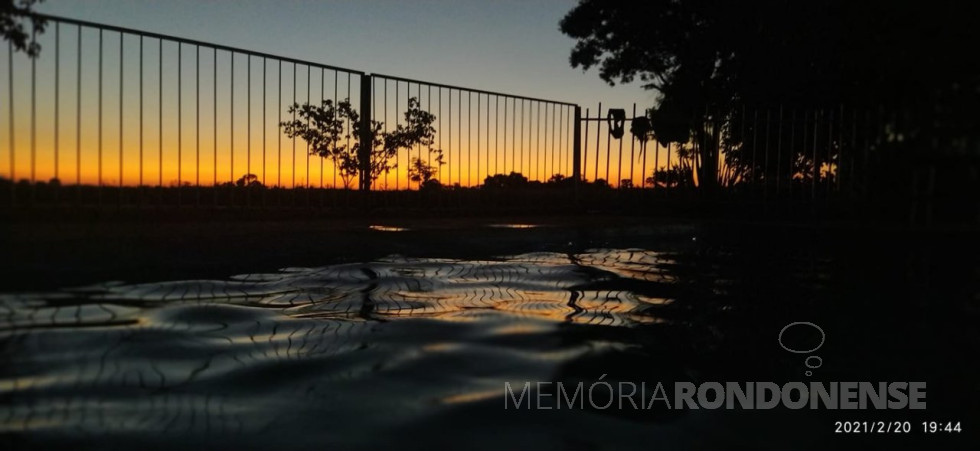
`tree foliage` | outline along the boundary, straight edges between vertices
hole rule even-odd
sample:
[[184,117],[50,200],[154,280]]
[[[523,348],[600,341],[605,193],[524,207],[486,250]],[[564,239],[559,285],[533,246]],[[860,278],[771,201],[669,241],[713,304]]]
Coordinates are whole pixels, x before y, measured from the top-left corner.
[[642,2],[618,2],[583,0],[559,23],[562,31],[577,41],[569,59],[572,66],[587,69],[598,65],[600,78],[610,83],[638,80],[661,94],[661,106],[703,105],[742,99],[758,102],[836,103],[856,99],[888,102],[946,90],[975,89],[980,83],[977,60],[964,52],[980,43],[980,32],[973,22],[980,8],[972,2],[891,0],[816,0],[792,2],[765,0],[735,2],[720,0],[649,0]]
[[[799,1],[754,0],[739,2],[720,0],[648,0],[641,2],[582,0],[560,21],[560,31],[577,40],[570,57],[571,67],[598,68],[599,77],[611,84],[638,81],[658,94],[658,103],[648,111],[653,133],[661,143],[693,144],[696,149],[695,166],[700,184],[710,184],[722,178],[717,167],[723,144],[740,151],[751,150],[734,131],[748,121],[737,106],[746,104],[791,109],[837,108],[841,104],[883,107],[906,112],[905,123],[910,131],[907,147],[939,141],[939,147],[952,147],[973,124],[980,104],[980,60],[967,53],[980,44],[980,28],[972,24],[980,8],[976,2],[892,0],[821,0]],[[735,155],[732,163],[746,164]],[[819,169],[819,161],[808,164]]]
[[[43,33],[46,25],[46,20],[33,15],[32,7],[44,0],[0,0],[0,36],[12,43],[15,50],[24,52],[34,58],[40,53],[41,47],[36,40],[36,34]],[[30,32],[25,30],[25,24],[28,20],[31,24]]]
[[[318,106],[307,104],[294,104],[287,109],[290,114],[297,114],[297,118],[280,124],[287,137],[299,137],[308,143],[310,154],[331,160],[341,176],[345,188],[349,188],[353,180],[359,176],[361,165],[360,154],[363,123],[359,114],[351,105],[349,98],[334,104],[333,100],[325,100]],[[370,120],[367,132],[372,138],[372,146],[369,153],[369,178],[372,182],[382,175],[398,167],[394,160],[400,149],[410,150],[418,146],[426,149],[438,164],[442,164],[442,150],[433,149],[435,130],[432,125],[436,119],[434,115],[421,109],[419,99],[411,97],[404,115],[405,122],[396,126],[394,130],[384,131],[384,122]],[[423,182],[429,180],[435,172],[434,168],[423,163],[419,157],[409,169],[410,176],[416,176],[412,180]]]

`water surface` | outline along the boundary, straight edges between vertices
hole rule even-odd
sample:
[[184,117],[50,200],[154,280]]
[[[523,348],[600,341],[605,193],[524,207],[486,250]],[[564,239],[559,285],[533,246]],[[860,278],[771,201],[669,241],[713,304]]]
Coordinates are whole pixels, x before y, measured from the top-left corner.
[[[823,322],[830,337],[820,375],[829,379],[861,370],[843,365],[868,356],[848,354],[841,342],[853,323],[834,317],[845,302],[861,312],[853,286],[835,270],[840,262],[809,247],[761,253],[746,260],[730,248],[693,241],[665,252],[638,248],[531,253],[480,260],[392,257],[375,261],[232,276],[224,280],[192,280],[137,284],[112,282],[40,293],[5,295],[0,299],[0,397],[0,431],[15,447],[84,446],[156,447],[195,446],[294,448],[333,446],[466,447],[489,448],[518,444],[548,448],[649,448],[651,442],[721,445],[734,436],[760,444],[781,438],[793,443],[795,430],[830,431],[807,411],[781,420],[720,411],[505,410],[504,382],[520,387],[526,381],[595,382],[601,376],[611,381],[794,380],[802,379],[802,359],[779,349],[774,336],[785,323],[801,316]],[[770,431],[758,421],[788,422]],[[877,289],[870,280],[857,291]]]

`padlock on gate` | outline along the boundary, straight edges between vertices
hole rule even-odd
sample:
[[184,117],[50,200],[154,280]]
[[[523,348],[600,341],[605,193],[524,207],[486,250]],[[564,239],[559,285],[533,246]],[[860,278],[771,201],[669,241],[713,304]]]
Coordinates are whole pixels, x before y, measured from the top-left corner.
[[624,126],[626,117],[626,113],[624,109],[610,109],[608,112],[607,119],[609,127],[609,132],[611,136],[617,139],[621,139],[624,134]]

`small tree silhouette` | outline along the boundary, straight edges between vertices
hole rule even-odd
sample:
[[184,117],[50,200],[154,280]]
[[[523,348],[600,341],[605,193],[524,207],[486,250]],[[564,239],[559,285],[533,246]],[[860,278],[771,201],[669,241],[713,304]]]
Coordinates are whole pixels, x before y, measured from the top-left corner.
[[[364,126],[358,113],[351,105],[349,98],[335,104],[330,100],[326,100],[319,106],[295,103],[287,109],[289,113],[296,113],[299,117],[291,121],[285,121],[280,124],[288,138],[300,137],[310,145],[310,154],[331,159],[340,172],[345,189],[349,189],[351,182],[359,175],[360,165],[359,152],[361,147],[360,138]],[[425,147],[431,155],[436,155],[437,164],[442,165],[442,150],[430,148],[434,142],[435,130],[432,124],[437,117],[421,108],[417,98],[411,97],[404,115],[406,124],[399,124],[393,131],[383,132],[384,123],[370,119],[367,132],[372,136],[373,145],[370,152],[369,177],[372,182],[382,174],[389,172],[397,167],[397,163],[391,161],[401,148],[409,150],[417,145]],[[409,170],[410,177],[415,176],[412,180],[423,182],[431,178],[436,170],[417,159]],[[344,124],[348,120],[353,126],[345,133]],[[348,147],[347,142],[353,138],[353,144]]]
[[[411,163],[408,172],[410,180],[419,183],[421,185],[432,180],[437,171],[439,166],[444,165],[443,156],[441,150],[429,149],[430,161],[434,160],[437,166],[431,165],[423,161],[421,157],[416,157]],[[436,157],[432,158],[433,154]]]
[[259,181],[258,177],[254,174],[249,173],[244,175],[240,178],[236,180],[235,185],[241,187],[249,186],[250,187],[256,186],[260,187],[264,185]]
[[309,144],[310,155],[315,155],[331,160],[341,176],[345,189],[349,188],[351,182],[358,173],[357,154],[347,147],[346,139],[350,137],[350,133],[344,134],[344,122],[352,118],[352,114],[356,117],[348,99],[335,104],[332,100],[325,100],[319,107],[308,104],[301,105],[295,103],[289,107],[288,113],[297,114],[300,118],[290,121],[285,121],[280,124],[288,138],[299,137]]

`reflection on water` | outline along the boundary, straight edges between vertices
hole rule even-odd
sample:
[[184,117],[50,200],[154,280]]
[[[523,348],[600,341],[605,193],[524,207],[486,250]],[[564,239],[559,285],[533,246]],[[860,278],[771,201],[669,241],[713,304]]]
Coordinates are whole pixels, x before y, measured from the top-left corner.
[[378,231],[387,232],[399,232],[408,231],[409,229],[401,227],[392,226],[378,225],[369,225],[369,229]]
[[[719,250],[708,259],[639,249],[601,249],[578,253],[534,253],[483,261],[393,257],[376,262],[312,268],[286,268],[277,273],[237,275],[226,280],[195,280],[140,284],[107,283],[49,293],[0,296],[0,433],[23,447],[74,444],[142,445],[149,438],[161,446],[220,444],[283,448],[336,445],[450,446],[479,437],[497,437],[475,444],[484,448],[507,443],[541,443],[563,448],[592,444],[646,446],[651,432],[665,442],[713,430],[712,413],[677,412],[641,419],[566,410],[537,414],[502,410],[504,381],[595,381],[603,372],[621,380],[698,380],[690,349],[711,356],[723,339],[724,320],[718,315],[731,309],[740,266]],[[773,270],[763,284],[770,290],[751,293],[761,300],[790,286],[820,292],[828,261],[807,257],[771,263]]]
[[528,229],[540,227],[535,224],[525,224],[515,223],[513,224],[489,224],[488,227],[498,228],[515,229]]
[[670,285],[674,278],[663,268],[671,258],[641,250],[599,250],[581,254],[535,253],[488,261],[395,258],[364,264],[348,264],[317,268],[285,268],[278,273],[238,275],[226,280],[196,280],[141,284],[108,283],[50,293],[3,296],[1,327],[4,363],[0,388],[9,405],[1,424],[4,432],[32,432],[37,440],[92,439],[91,434],[120,437],[179,432],[181,437],[204,437],[258,433],[292,422],[309,422],[311,413],[331,418],[317,434],[344,431],[342,425],[383,407],[387,413],[382,423],[406,424],[417,414],[438,414],[443,407],[499,399],[503,380],[534,377],[545,380],[553,368],[603,344],[582,342],[563,344],[554,340],[563,323],[624,327],[658,321],[657,310],[671,299],[600,285],[618,277]]

